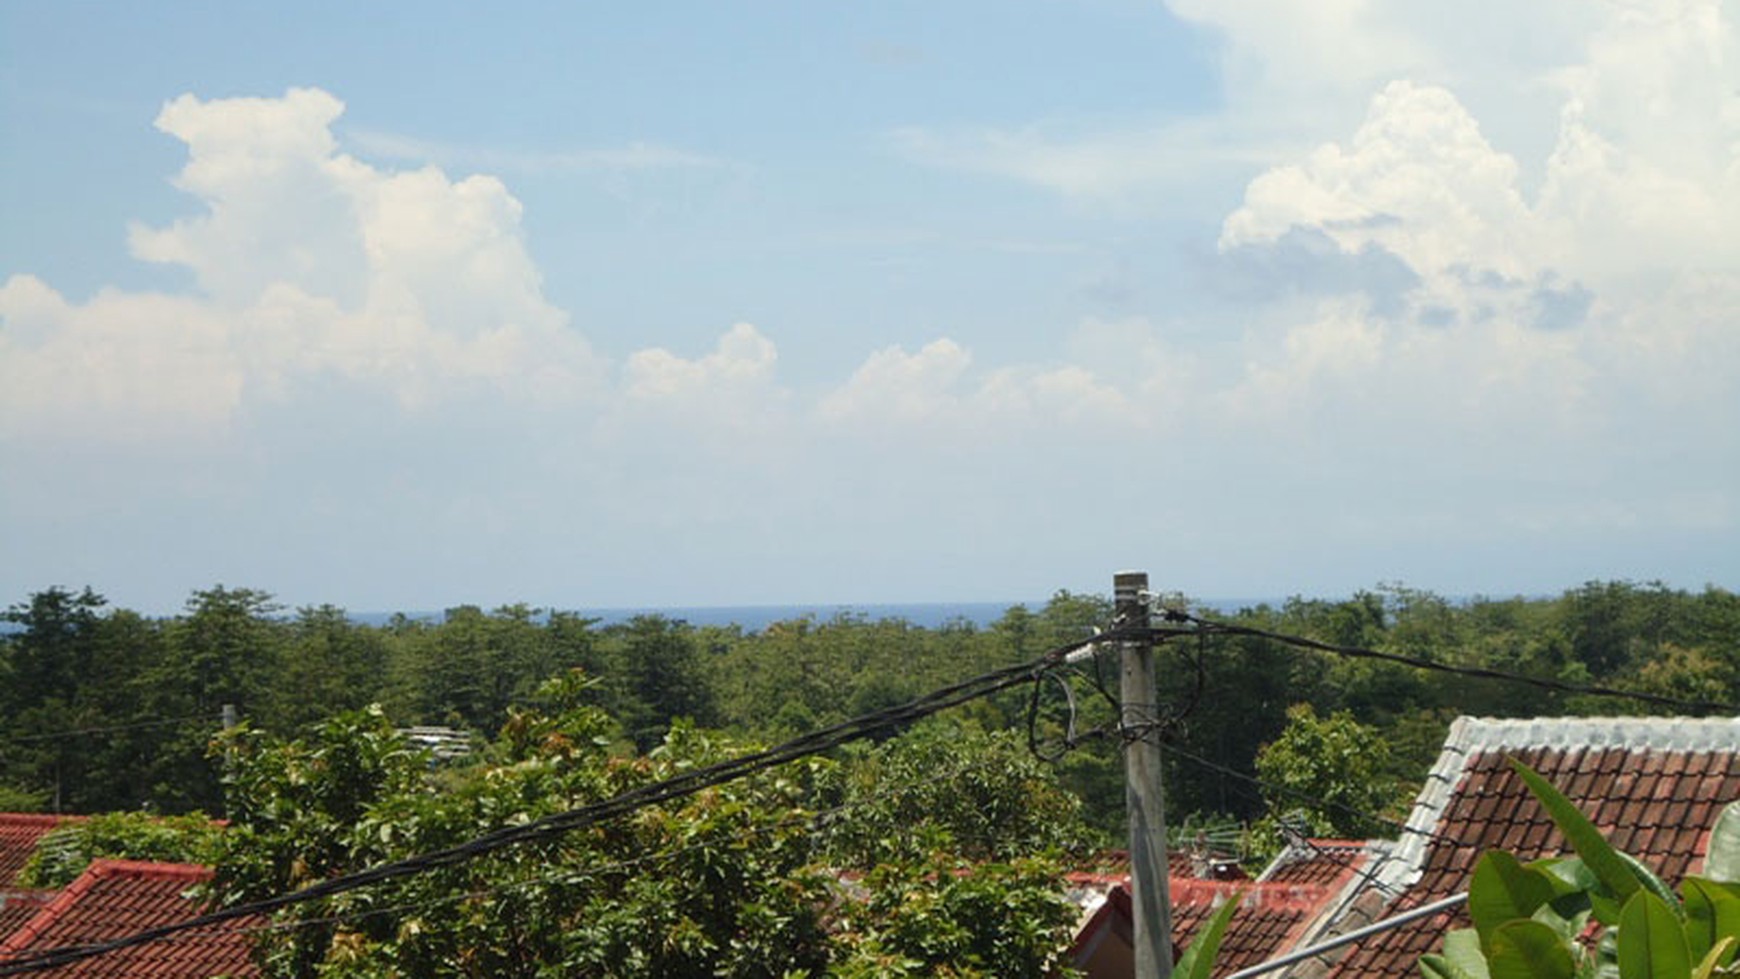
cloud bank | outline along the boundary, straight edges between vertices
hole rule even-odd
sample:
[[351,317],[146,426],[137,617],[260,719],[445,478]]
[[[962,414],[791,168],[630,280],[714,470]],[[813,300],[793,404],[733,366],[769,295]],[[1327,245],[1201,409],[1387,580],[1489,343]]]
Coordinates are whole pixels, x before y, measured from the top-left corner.
[[[1041,363],[988,364],[942,330],[917,348],[873,347],[844,378],[785,378],[775,338],[723,311],[714,349],[601,352],[548,298],[521,229],[521,205],[499,178],[369,164],[333,136],[343,103],[317,88],[266,98],[171,100],[156,125],[188,150],[176,183],[198,206],[188,218],[129,233],[134,256],[185,270],[194,287],[174,294],[104,290],[80,302],[26,272],[0,284],[0,443],[18,459],[85,458],[87,465],[2,476],[7,497],[41,511],[42,536],[91,521],[116,533],[128,514],[92,515],[94,494],[56,491],[130,458],[141,508],[213,524],[243,550],[301,556],[337,534],[359,553],[415,545],[421,566],[482,562],[511,594],[565,572],[564,590],[651,588],[666,562],[702,570],[723,602],[756,598],[732,589],[737,562],[810,568],[804,586],[832,595],[900,596],[913,554],[949,568],[1004,564],[1012,588],[1046,590],[1079,566],[1101,571],[1160,546],[1206,579],[1259,590],[1310,577],[1354,584],[1410,574],[1434,548],[1448,588],[1511,587],[1507,561],[1564,584],[1597,574],[1732,573],[1740,536],[1740,64],[1736,26],[1718,3],[1557,4],[1463,12],[1444,30],[1430,4],[1174,1],[1173,10],[1223,35],[1228,122],[1183,121],[1170,130],[1080,142],[1025,133],[901,131],[895,144],[908,158],[1107,202],[1181,178],[1166,135],[1193,132],[1246,169],[1203,270],[1217,322],[1192,325],[1155,316],[1059,323],[1055,356]],[[1328,100],[1344,126],[1278,158],[1260,121],[1298,110],[1305,97]],[[370,569],[429,589],[436,582],[379,557]],[[182,570],[200,583],[225,564],[195,557]],[[1521,93],[1509,112],[1491,97],[1495,77]],[[1497,33],[1530,39],[1495,64]],[[1105,543],[1107,513],[1123,514],[1124,541]],[[263,509],[282,530],[246,526]]]

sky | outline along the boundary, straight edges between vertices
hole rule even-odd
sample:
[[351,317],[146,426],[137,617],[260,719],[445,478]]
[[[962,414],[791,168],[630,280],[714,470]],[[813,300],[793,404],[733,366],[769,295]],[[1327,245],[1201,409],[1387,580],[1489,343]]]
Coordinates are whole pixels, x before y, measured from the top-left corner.
[[432,609],[464,603],[578,607],[1042,600],[1059,589],[1105,593],[1116,570],[1147,570],[1155,587],[1201,597],[1340,595],[1394,581],[1451,595],[1551,594],[1598,578],[1740,588],[1740,2],[1699,0],[963,0],[911,2],[256,4],[11,0],[0,7],[0,604],[87,584],[120,606],[165,613],[217,583],[359,610]]

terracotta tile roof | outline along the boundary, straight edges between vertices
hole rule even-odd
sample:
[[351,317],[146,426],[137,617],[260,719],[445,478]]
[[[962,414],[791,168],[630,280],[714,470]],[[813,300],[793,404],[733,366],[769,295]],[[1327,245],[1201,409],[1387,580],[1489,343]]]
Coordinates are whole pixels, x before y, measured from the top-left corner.
[[[1169,877],[1182,880],[1197,879],[1210,879],[1227,881],[1251,879],[1235,856],[1212,853],[1193,853],[1176,849],[1168,849]],[[1128,879],[1130,872],[1130,860],[1127,850],[1105,850],[1079,864],[1076,871],[1071,872],[1070,877],[1093,876],[1109,879]]]
[[1291,845],[1257,878],[1262,881],[1329,886],[1348,878],[1349,868],[1363,865],[1375,845],[1364,841],[1310,839],[1301,844]]
[[[1381,918],[1464,891],[1476,860],[1489,847],[1510,850],[1525,860],[1564,852],[1564,839],[1505,761],[1511,755],[1543,774],[1580,807],[1617,847],[1638,857],[1672,885],[1700,867],[1711,826],[1723,805],[1740,798],[1740,719],[1673,719],[1651,718],[1506,721],[1459,718],[1408,823],[1411,830],[1397,845],[1396,860],[1380,872],[1406,891],[1376,911]],[[1438,947],[1446,930],[1467,923],[1464,915],[1446,913],[1366,939],[1328,973],[1338,979],[1416,976],[1418,955]],[[1309,968],[1289,974],[1313,975]]]
[[11,887],[41,838],[64,823],[82,821],[87,817],[78,816],[32,813],[0,813],[0,887]]
[[[1120,875],[1127,878],[1130,871],[1130,858],[1127,850],[1119,849],[1102,850],[1080,866],[1082,871],[1105,875]],[[1170,877],[1187,878],[1194,876],[1192,860],[1189,854],[1176,849],[1169,849],[1168,854],[1168,864]]]
[[1285,947],[1290,936],[1309,918],[1319,911],[1328,894],[1326,887],[1281,883],[1174,881],[1172,887],[1174,943],[1180,951],[1187,948],[1209,916],[1234,893],[1243,892],[1244,898],[1225,931],[1213,975],[1221,976],[1268,960]]
[[[1326,845],[1293,862],[1290,869],[1301,879],[1209,880],[1173,875],[1169,883],[1175,949],[1182,953],[1212,913],[1234,894],[1245,895],[1224,934],[1214,973],[1218,977],[1270,959],[1293,946],[1304,927],[1316,919],[1364,860],[1366,845],[1327,841]],[[1092,976],[1119,974],[1128,960],[1132,917],[1127,873],[1114,876],[1099,874],[1071,875],[1071,883],[1083,888],[1106,887],[1104,900],[1094,905],[1071,951],[1072,959]]]
[[[187,894],[191,887],[211,877],[211,870],[200,866],[100,859],[0,945],[0,961],[57,947],[100,942],[188,919],[199,913],[199,904]],[[247,920],[221,932],[186,935],[72,963],[37,975],[85,979],[191,979],[214,976],[257,976],[246,935],[237,929],[259,924]]]
[[0,890],[0,940],[4,940],[40,911],[59,892],[48,890]]

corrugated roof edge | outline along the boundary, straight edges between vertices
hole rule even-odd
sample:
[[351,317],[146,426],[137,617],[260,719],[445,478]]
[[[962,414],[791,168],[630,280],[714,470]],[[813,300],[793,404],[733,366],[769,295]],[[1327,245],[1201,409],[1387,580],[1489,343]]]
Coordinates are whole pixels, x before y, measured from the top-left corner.
[[1732,750],[1740,737],[1740,717],[1695,718],[1677,717],[1592,717],[1512,719],[1467,717],[1459,717],[1452,727],[1452,738],[1461,727],[1468,747],[1489,750],[1513,748],[1625,747],[1680,751]]

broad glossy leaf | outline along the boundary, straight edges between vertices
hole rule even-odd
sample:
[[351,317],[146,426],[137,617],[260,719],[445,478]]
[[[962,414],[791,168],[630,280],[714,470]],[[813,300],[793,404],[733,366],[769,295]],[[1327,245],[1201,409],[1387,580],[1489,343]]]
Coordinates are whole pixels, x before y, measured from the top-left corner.
[[1493,930],[1489,944],[1488,960],[1491,979],[1574,979],[1575,963],[1567,943],[1547,925],[1530,920],[1509,921]]
[[1610,928],[1617,925],[1622,905],[1618,900],[1604,893],[1600,890],[1591,890],[1588,894],[1592,912],[1597,921]]
[[1713,827],[1702,876],[1717,882],[1740,882],[1740,799],[1725,806]]
[[[1586,917],[1594,910],[1593,905],[1601,886],[1594,874],[1579,857],[1573,855],[1534,861],[1525,866],[1541,870],[1553,884],[1557,893],[1550,905],[1556,913],[1567,919]],[[1614,903],[1610,918],[1601,920],[1617,920],[1618,905]]]
[[1631,854],[1616,850],[1617,855],[1625,862],[1643,887],[1658,897],[1683,920],[1683,913],[1678,896],[1656,875],[1654,871]]
[[1531,918],[1551,927],[1569,942],[1582,934],[1588,923],[1591,912],[1586,905],[1568,917],[1562,914],[1550,903],[1537,908]]
[[1617,942],[1617,955],[1621,976],[1625,979],[1690,979],[1692,961],[1684,927],[1670,907],[1652,893],[1641,890],[1626,901],[1621,912]]
[[1420,970],[1425,979],[1485,979],[1487,973],[1483,972],[1476,974],[1464,970],[1446,956],[1426,953],[1419,961]]
[[1561,896],[1586,891],[1598,885],[1598,880],[1577,856],[1564,856],[1538,859],[1523,865],[1529,869],[1541,871],[1554,886],[1556,895]]
[[1606,889],[1623,902],[1643,886],[1630,867],[1584,814],[1549,782],[1520,761],[1510,758],[1510,763],[1544,807],[1585,864]]
[[1469,889],[1468,910],[1483,943],[1489,942],[1492,931],[1507,921],[1530,918],[1535,911],[1555,896],[1554,886],[1543,871],[1525,867],[1512,855],[1504,851],[1492,850],[1483,854],[1477,863]]
[[1489,970],[1479,935],[1473,928],[1453,929],[1445,936],[1442,958],[1452,967],[1462,974],[1478,979],[1489,979]]
[[1681,887],[1686,915],[1686,931],[1691,954],[1695,957],[1702,957],[1724,937],[1740,937],[1740,896],[1727,886],[1692,876],[1683,881]]

